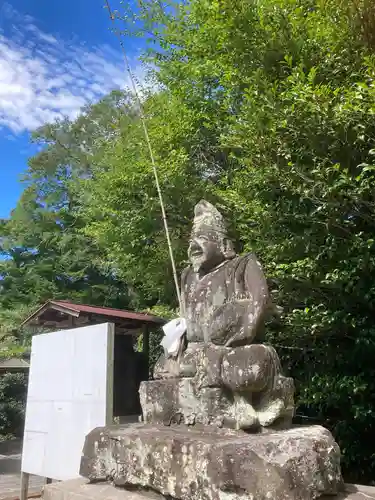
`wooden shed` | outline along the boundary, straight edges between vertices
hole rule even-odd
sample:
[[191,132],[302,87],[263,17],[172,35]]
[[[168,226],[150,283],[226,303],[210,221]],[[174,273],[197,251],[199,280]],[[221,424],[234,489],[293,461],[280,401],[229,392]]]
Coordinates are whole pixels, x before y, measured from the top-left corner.
[[[115,328],[114,361],[114,386],[113,390],[114,398],[114,417],[125,417],[137,415],[141,413],[138,391],[140,382],[149,378],[149,338],[151,334],[159,329],[166,323],[165,319],[150,314],[118,309],[79,304],[63,300],[50,300],[44,304],[25,320],[21,325],[31,327],[38,333],[49,331],[75,328],[108,322],[114,324]],[[139,335],[143,335],[143,352],[136,352],[133,347],[135,340]]]

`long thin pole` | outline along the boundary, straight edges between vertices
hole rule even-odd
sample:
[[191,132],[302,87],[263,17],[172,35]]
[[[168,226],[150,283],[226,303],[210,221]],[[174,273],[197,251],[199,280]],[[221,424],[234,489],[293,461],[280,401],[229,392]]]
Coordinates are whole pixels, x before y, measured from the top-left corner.
[[[172,247],[169,231],[165,208],[156,165],[152,147],[148,131],[144,110],[137,88],[131,69],[129,61],[121,36],[115,28],[115,33],[119,40],[125,63],[126,69],[129,75],[134,94],[137,100],[140,111],[141,120],[145,138],[147,145],[150,157],[154,175],[162,213],[162,217],[166,236],[173,274],[173,275],[178,301],[181,310],[181,298],[175,262]],[[109,0],[105,0],[111,21],[112,21],[115,26],[115,17],[112,12],[109,2]]]

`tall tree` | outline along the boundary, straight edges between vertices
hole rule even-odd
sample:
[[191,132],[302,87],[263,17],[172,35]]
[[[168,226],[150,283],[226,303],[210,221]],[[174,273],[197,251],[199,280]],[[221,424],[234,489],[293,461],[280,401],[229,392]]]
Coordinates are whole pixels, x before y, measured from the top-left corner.
[[[158,2],[142,0],[134,24],[139,35],[150,38],[150,47],[144,57],[152,64],[157,92],[145,94],[143,103],[166,206],[175,256],[179,269],[184,265],[193,205],[204,196],[231,215],[239,250],[254,250],[263,261],[275,301],[284,307],[283,322],[268,327],[268,338],[276,345],[297,383],[298,412],[329,425],[342,446],[346,478],[365,481],[373,476],[375,461],[368,435],[375,430],[374,372],[375,334],[373,324],[375,284],[374,208],[375,74],[374,43],[375,12],[369,0],[195,0]],[[34,136],[44,148],[30,163],[29,185],[10,221],[2,225],[2,247],[9,260],[1,261],[1,303],[6,309],[48,294],[87,298],[100,302],[130,301],[138,307],[176,307],[176,299],[157,193],[137,107],[129,95],[116,92],[75,121],[46,126]]]
[[97,139],[108,140],[116,131],[115,124],[126,103],[126,95],[117,92],[90,108],[74,122],[65,121],[44,126],[34,134],[34,138],[42,147],[42,151],[30,160],[26,180],[27,186],[9,220],[3,221],[1,227],[1,250],[3,257],[0,263],[0,307],[3,312],[14,308],[35,305],[50,298],[69,298],[84,302],[110,306],[127,306],[129,302],[128,286],[117,277],[115,269],[101,258],[102,251],[91,238],[83,234],[82,229],[87,222],[79,215],[81,202],[76,187],[77,179],[91,177],[91,160]]
[[[155,78],[164,90],[162,107],[160,95],[145,104],[146,112],[160,169],[178,260],[182,264],[187,232],[175,214],[185,217],[202,194],[230,209],[239,231],[238,244],[245,250],[255,250],[265,264],[275,300],[284,307],[284,323],[276,330],[269,328],[269,337],[279,348],[297,381],[299,412],[328,423],[341,443],[346,469],[354,478],[371,476],[375,467],[374,457],[367,436],[375,427],[373,369],[375,334],[372,322],[375,266],[373,239],[374,227],[374,95],[373,84],[375,64],[373,50],[374,9],[369,1],[311,0],[264,0],[258,1],[202,0],[155,2],[141,2],[135,25],[152,43],[145,57],[156,68]],[[113,162],[117,167],[108,170],[98,184],[91,182],[91,206],[102,206],[105,192],[111,192],[103,218],[88,227],[89,233],[103,241],[112,234],[114,253],[119,256],[122,241],[129,242],[128,261],[117,260],[123,271],[129,263],[138,274],[143,267],[142,253],[149,265],[144,276],[146,289],[152,294],[161,259],[167,260],[166,252],[157,254],[156,249],[163,248],[161,241],[156,241],[154,257],[140,243],[155,233],[154,219],[145,225],[146,213],[157,213],[150,210],[151,176],[144,154],[133,148],[141,139],[130,139],[129,134],[110,146],[107,163]],[[123,219],[115,209],[120,200],[130,217]],[[161,293],[162,300],[170,300],[170,294]],[[180,207],[169,200],[184,200]],[[144,238],[131,239],[138,232]]]
[[[108,244],[108,256],[115,264],[119,274],[138,294],[137,307],[151,306],[159,302],[175,306],[177,300],[162,218],[160,203],[156,188],[153,170],[139,117],[131,117],[122,122],[120,136],[113,141],[103,143],[103,148],[98,148],[94,163],[97,171],[93,179],[81,181],[81,191],[88,194],[83,211],[88,222],[85,232],[103,245]],[[189,151],[194,145],[199,147],[199,137],[194,137],[189,109],[179,101],[162,92],[148,98],[144,105],[148,118],[148,128],[154,151],[160,183],[167,213],[174,254],[180,270],[186,258],[186,243],[189,235],[191,214],[197,198],[207,194],[208,185],[206,181],[204,167],[190,158]]]

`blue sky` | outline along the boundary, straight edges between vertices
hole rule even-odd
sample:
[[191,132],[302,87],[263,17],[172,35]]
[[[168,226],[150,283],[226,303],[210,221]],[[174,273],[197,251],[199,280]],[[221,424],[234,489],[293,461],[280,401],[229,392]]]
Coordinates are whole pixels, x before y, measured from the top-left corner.
[[[0,217],[7,217],[17,201],[22,191],[21,176],[27,167],[27,160],[35,151],[29,140],[31,131],[42,124],[64,116],[75,117],[86,102],[93,102],[111,90],[128,84],[118,40],[110,30],[111,26],[107,12],[104,8],[104,0],[66,0],[62,2],[55,0],[0,0]],[[142,70],[136,59],[139,52],[139,39],[125,41],[134,72],[141,76]],[[114,10],[119,7],[120,0],[111,0],[111,5]]]

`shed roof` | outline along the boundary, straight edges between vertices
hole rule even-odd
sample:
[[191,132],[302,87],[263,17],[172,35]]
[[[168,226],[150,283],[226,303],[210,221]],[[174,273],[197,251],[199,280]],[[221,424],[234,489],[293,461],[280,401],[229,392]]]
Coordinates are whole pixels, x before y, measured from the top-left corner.
[[0,370],[4,371],[11,370],[25,370],[29,369],[29,363],[23,359],[21,358],[12,358],[8,359],[0,359]]
[[105,307],[100,307],[82,304],[77,304],[69,301],[61,300],[50,300],[44,304],[24,321],[21,325],[47,325],[53,321],[58,323],[59,317],[68,315],[68,316],[77,318],[86,317],[100,321],[111,321],[126,328],[133,329],[143,325],[162,325],[167,322],[163,318],[145,313],[141,313],[137,312],[120,309],[116,309]]

